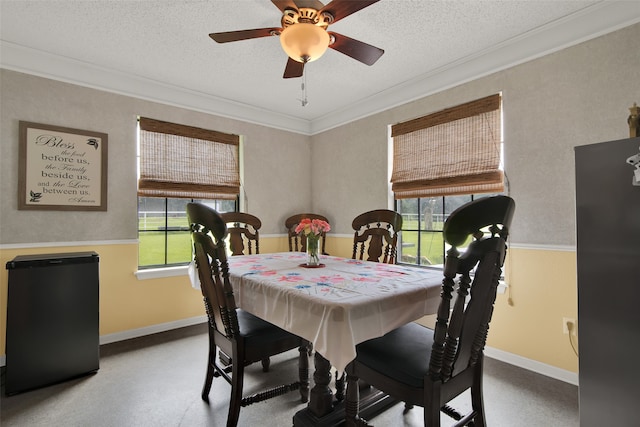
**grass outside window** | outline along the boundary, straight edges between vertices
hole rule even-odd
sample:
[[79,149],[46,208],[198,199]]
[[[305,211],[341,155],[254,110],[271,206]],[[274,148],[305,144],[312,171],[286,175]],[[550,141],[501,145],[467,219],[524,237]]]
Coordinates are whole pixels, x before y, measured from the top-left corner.
[[231,200],[208,200],[172,199],[140,197],[138,212],[138,234],[139,244],[138,267],[144,268],[178,266],[188,264],[192,258],[192,245],[186,212],[186,205],[189,201],[204,203],[219,212],[228,212],[236,209],[237,201]]

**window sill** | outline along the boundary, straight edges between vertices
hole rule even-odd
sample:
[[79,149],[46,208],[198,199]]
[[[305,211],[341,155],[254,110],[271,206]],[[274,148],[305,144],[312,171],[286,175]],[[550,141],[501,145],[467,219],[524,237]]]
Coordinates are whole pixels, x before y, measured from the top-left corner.
[[188,275],[188,265],[171,267],[148,269],[138,270],[134,273],[138,280],[144,280],[180,276],[184,276]]

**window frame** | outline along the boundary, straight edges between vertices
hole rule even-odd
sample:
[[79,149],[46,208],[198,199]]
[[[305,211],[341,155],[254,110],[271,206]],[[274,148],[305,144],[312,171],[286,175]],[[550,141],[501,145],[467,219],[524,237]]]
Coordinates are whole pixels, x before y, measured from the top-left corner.
[[[449,247],[444,239],[443,233],[443,229],[431,228],[432,229],[420,228],[423,221],[422,212],[422,201],[430,199],[441,199],[441,210],[437,214],[442,216],[442,225],[446,220],[455,208],[451,209],[451,212],[447,212],[447,198],[460,197],[469,197],[471,201],[483,197],[494,195],[499,193],[493,193],[491,194],[475,194],[431,197],[425,198],[394,199],[394,210],[403,215],[403,226],[400,235],[399,243],[400,247],[396,255],[396,264],[441,270],[444,268],[444,263],[446,259],[446,253]],[[423,264],[420,262],[425,254],[421,249],[424,234],[430,234],[439,232],[442,236],[442,243],[441,247],[442,263],[432,264]],[[417,233],[416,263],[402,261],[403,251],[402,246],[404,239],[405,232],[410,233]],[[418,227],[415,229],[409,229],[405,226],[411,221],[407,221],[405,215],[409,214],[413,215],[416,212],[402,212],[401,207],[402,201],[417,200]]]
[[[186,212],[184,212],[184,225],[178,226],[178,230],[173,230],[169,224],[171,215],[176,211],[169,211],[169,206],[170,200],[176,200],[184,201],[185,204],[191,202],[197,202],[215,206],[215,209],[220,212],[230,212],[219,207],[219,205],[226,203],[233,203],[233,211],[238,211],[239,201],[239,197],[234,201],[216,199],[218,200],[189,199],[154,197],[138,196],[138,270],[156,269],[186,266],[191,262],[191,258],[185,261],[170,262],[169,258],[171,246],[169,241],[171,236],[179,235],[179,233],[188,233],[189,229],[186,218]],[[157,233],[162,232],[163,247],[162,254],[165,263],[147,264],[141,264],[143,249],[142,236],[147,233]],[[164,215],[159,211],[154,211],[160,213],[158,223],[163,224],[159,230],[153,229],[143,229],[140,225],[142,220],[141,214],[149,211],[140,211],[141,201],[142,198],[148,198],[152,199],[163,200],[164,208]]]

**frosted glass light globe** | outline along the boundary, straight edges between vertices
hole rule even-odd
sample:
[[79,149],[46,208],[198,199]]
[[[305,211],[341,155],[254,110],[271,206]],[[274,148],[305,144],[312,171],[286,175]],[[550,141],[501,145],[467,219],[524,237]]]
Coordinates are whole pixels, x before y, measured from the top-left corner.
[[310,23],[297,23],[284,29],[280,35],[280,41],[283,49],[291,59],[302,63],[314,61],[321,57],[326,51],[330,42],[330,38],[326,30],[320,27]]

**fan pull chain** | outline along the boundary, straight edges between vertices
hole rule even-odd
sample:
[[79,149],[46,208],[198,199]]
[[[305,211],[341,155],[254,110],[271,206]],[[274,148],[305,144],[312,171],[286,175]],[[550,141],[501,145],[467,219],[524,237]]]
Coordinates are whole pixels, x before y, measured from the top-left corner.
[[306,81],[306,73],[303,72],[303,80],[301,84],[302,97],[301,102],[301,106],[304,107],[308,104],[307,94]]

